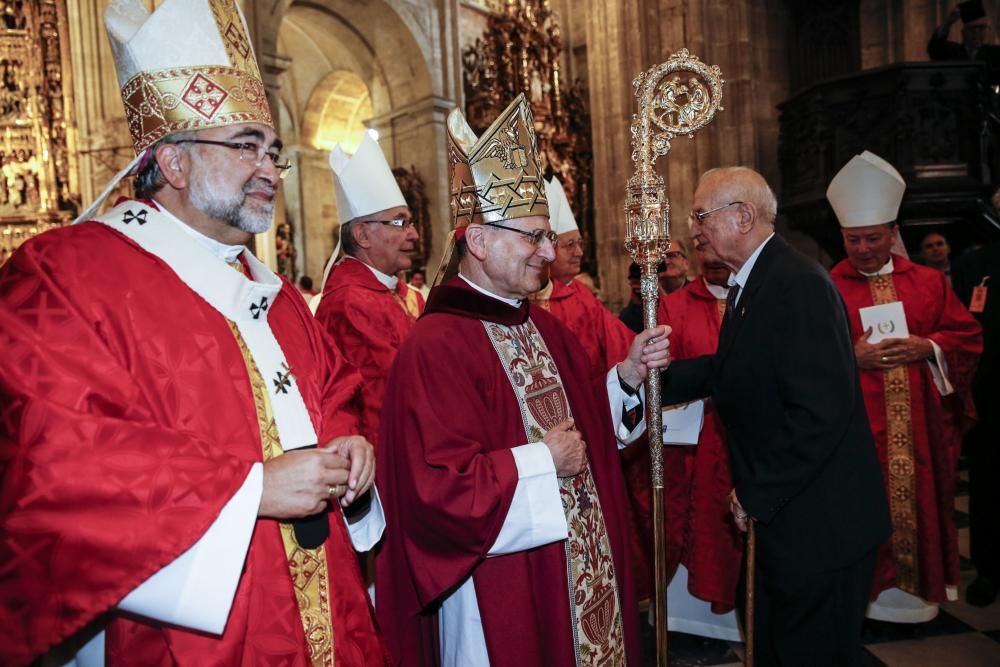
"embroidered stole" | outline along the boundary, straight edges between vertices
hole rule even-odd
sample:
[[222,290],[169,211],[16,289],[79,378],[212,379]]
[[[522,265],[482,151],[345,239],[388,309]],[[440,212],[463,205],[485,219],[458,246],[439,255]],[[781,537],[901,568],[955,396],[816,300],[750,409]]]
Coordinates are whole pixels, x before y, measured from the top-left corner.
[[[892,525],[892,541],[897,574],[897,584],[900,589],[913,594],[919,594],[919,586],[917,550],[918,539],[914,450],[911,413],[911,397],[908,368],[906,364],[883,370],[887,441],[888,483]],[[891,274],[868,278],[874,306],[898,301]]]
[[[329,594],[329,576],[325,549],[322,545],[314,549],[306,549],[299,546],[295,538],[291,522],[279,522],[279,528],[287,559],[311,664],[315,667],[334,667],[334,642]],[[262,442],[263,460],[268,461],[284,453],[280,443],[266,384],[237,326],[232,321],[227,320],[244,358],[251,384]],[[236,263],[236,270],[243,272],[242,264]]]
[[534,304],[547,311],[551,312],[551,296],[554,286],[552,280],[549,280],[545,286],[540,290],[530,295],[529,300]]
[[716,299],[718,318],[720,325],[722,321],[724,321],[727,308],[727,299]]
[[[393,293],[397,301],[410,318],[414,321],[421,315],[421,309],[417,297],[417,290],[411,288],[403,287],[403,281],[399,281],[397,288]],[[401,296],[400,292],[404,292]]]
[[[620,603],[611,548],[597,491],[589,466],[583,472],[571,478],[560,478],[560,494],[569,530],[569,537],[565,545],[570,609],[578,665],[625,665],[625,650]],[[547,431],[572,416],[558,370],[537,328],[530,319],[524,324],[510,327],[486,321],[483,324],[519,401],[527,442],[539,442]]]
[[[244,271],[243,265],[229,266],[178,226],[184,223],[138,200],[126,200],[94,220],[115,229],[164,261],[186,285],[201,297],[226,320],[243,355],[254,396],[264,461],[290,450],[316,444],[318,438],[293,374],[268,322],[269,307],[281,290],[281,280],[248,251],[242,252],[250,272]],[[328,667],[333,665],[333,635],[325,549],[301,550],[295,541],[291,524],[279,523],[312,665]]]

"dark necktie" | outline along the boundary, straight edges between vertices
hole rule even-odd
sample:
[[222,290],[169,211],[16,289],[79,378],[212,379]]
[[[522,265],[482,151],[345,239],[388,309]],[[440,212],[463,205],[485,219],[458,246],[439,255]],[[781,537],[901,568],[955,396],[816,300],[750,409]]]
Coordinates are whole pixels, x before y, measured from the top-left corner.
[[733,318],[736,305],[736,301],[740,292],[740,288],[739,284],[735,284],[730,287],[727,295],[726,306],[726,316],[727,320],[731,320]]

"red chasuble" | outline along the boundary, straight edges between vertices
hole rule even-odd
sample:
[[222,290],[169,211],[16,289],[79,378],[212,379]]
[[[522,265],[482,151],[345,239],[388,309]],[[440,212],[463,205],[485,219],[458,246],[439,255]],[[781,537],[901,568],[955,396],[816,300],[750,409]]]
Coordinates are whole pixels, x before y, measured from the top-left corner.
[[[664,448],[664,461],[668,576],[672,577],[679,561],[688,569],[688,589],[695,597],[711,602],[714,613],[725,613],[734,608],[742,554],[742,542],[729,509],[728,495],[733,486],[723,428],[711,401],[706,401],[703,427],[696,446],[668,446]],[[672,327],[670,350],[673,358],[679,360],[715,354],[726,301],[716,299],[709,291],[702,279],[696,279],[681,289],[660,298],[659,321]]]
[[576,335],[589,360],[593,377],[603,379],[612,366],[626,358],[635,334],[607,309],[586,286],[574,279],[568,284],[552,280],[551,291],[547,299],[533,300],[535,304],[547,310]]
[[573,362],[584,354],[572,333],[545,312],[525,304],[515,309],[470,288],[456,276],[432,292],[423,316],[401,348],[387,384],[386,403],[398,407],[382,417],[378,479],[388,523],[376,571],[377,613],[390,646],[403,665],[437,665],[440,657],[436,620],[438,604],[472,575],[491,666],[556,667],[576,665],[564,541],[517,553],[486,558],[502,527],[519,477],[510,448],[526,444],[520,404],[481,320],[510,326],[525,323],[530,315],[555,362],[577,425],[588,445],[589,462],[604,513],[620,595],[629,665],[639,665],[637,610],[626,560],[625,494],[603,381],[594,383],[586,366]]
[[348,361],[359,370],[363,379],[361,393],[364,406],[361,422],[361,432],[372,444],[377,444],[379,436],[379,417],[382,410],[386,379],[399,348],[417,320],[406,310],[405,301],[407,292],[412,292],[423,306],[422,297],[414,290],[409,290],[401,280],[395,293],[382,284],[365,264],[353,258],[345,258],[332,267],[315,317],[332,337]]
[[[25,664],[109,611],[106,644],[109,664],[308,665],[307,644],[277,521],[258,519],[223,636],[219,637],[113,613],[119,600],[194,544],[243,482],[252,464],[262,460],[262,442],[250,379],[242,351],[227,321],[160,260],[103,223],[90,222],[46,233],[26,243],[0,271],[0,343],[5,355],[0,371],[2,489],[0,495],[0,664]],[[297,291],[286,281],[270,306],[269,323],[287,358],[320,441],[357,431],[354,405],[359,379],[327,342]],[[342,517],[336,510],[330,514],[331,534],[325,545],[336,665],[383,664],[381,645]]]
[[869,278],[860,274],[846,259],[832,269],[832,276],[846,303],[853,338],[862,336],[859,308],[897,300],[902,301],[910,334],[931,339],[942,349],[948,365],[948,376],[956,394],[942,398],[934,383],[928,362],[921,361],[886,371],[871,369],[859,371],[867,413],[887,482],[893,521],[893,537],[880,547],[872,598],[894,586],[932,602],[946,601],[945,587],[957,585],[959,572],[957,533],[954,521],[955,466],[961,441],[960,425],[970,420],[969,384],[982,348],[981,327],[953,293],[943,273],[894,254],[892,276]]

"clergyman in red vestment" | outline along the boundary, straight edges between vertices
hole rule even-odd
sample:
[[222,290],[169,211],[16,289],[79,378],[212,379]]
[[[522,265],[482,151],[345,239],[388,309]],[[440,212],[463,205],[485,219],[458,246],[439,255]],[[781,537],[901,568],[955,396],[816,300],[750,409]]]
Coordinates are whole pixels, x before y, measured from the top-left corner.
[[625,359],[595,384],[574,335],[545,311],[533,307],[526,298],[540,287],[555,252],[529,107],[522,94],[478,140],[457,110],[449,118],[448,131],[455,230],[442,264],[444,279],[432,290],[426,310],[398,354],[386,391],[386,403],[396,408],[382,417],[379,481],[389,524],[376,567],[376,606],[383,631],[403,665],[574,666],[639,664],[637,610],[626,561],[625,498],[613,422],[629,437],[639,432],[638,423],[622,424],[624,409],[641,401],[637,387],[650,366],[663,367],[667,361],[666,327],[639,334]]
[[[956,465],[963,429],[974,417],[969,386],[982,348],[981,327],[952,290],[944,274],[891,252],[897,233],[895,222],[906,184],[891,165],[868,151],[855,157],[834,177],[827,194],[841,225],[847,258],[832,268],[832,277],[846,304],[867,414],[884,472],[893,525],[892,537],[879,550],[869,617],[897,622],[924,622],[936,616],[939,602],[957,599],[959,568],[957,529],[954,520]],[[900,306],[897,316],[885,314]]]
[[[718,616],[734,610],[742,555],[742,540],[730,513],[729,492],[733,485],[723,427],[711,400],[704,400],[701,406],[691,405],[685,409],[703,409],[703,424],[694,446],[673,442],[664,448],[664,473],[668,576],[672,578],[680,571],[686,581],[686,591],[673,585],[668,594],[672,630],[739,641],[734,615]],[[660,298],[659,321],[671,327],[670,342],[671,355],[675,360],[690,359],[716,353],[720,328],[725,311],[730,271],[707,242],[696,249],[701,275],[682,288]],[[664,425],[671,426],[673,411],[664,409]],[[711,615],[704,602],[710,603]],[[671,442],[670,432],[664,442]],[[682,606],[681,595],[687,598]]]
[[338,210],[342,222],[339,234],[344,256],[333,265],[325,282],[322,298],[316,311],[316,318],[331,336],[348,361],[358,369],[362,377],[362,434],[373,443],[377,443],[386,378],[398,350],[423,308],[423,296],[397,278],[397,274],[410,268],[418,235],[409,209],[378,143],[367,132],[354,154],[348,158],[338,144],[330,154],[330,163],[333,170]]
[[[280,151],[242,14],[234,0],[166,0],[151,16],[140,0],[122,0],[105,13],[137,157],[125,173],[137,168],[137,199],[126,199],[96,218],[100,198],[77,225],[46,233],[24,244],[0,272],[0,339],[6,360],[0,369],[0,484],[0,663],[18,665],[32,662],[123,665],[183,664],[337,666],[386,664],[387,658],[357,566],[352,543],[369,549],[384,526],[378,501],[360,502],[374,476],[374,448],[357,433],[358,377],[324,336],[295,288],[256,259],[244,245],[271,225],[278,178],[291,166]],[[204,42],[182,53],[171,52],[163,41],[196,30]],[[363,512],[350,527],[340,506]]]

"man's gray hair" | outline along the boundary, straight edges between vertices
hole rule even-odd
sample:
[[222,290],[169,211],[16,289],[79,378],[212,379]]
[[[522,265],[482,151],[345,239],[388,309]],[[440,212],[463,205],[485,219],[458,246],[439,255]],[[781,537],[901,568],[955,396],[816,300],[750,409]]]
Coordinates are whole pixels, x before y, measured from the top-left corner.
[[184,131],[170,134],[157,141],[148,149],[149,154],[141,164],[141,168],[135,177],[134,186],[136,198],[150,199],[165,186],[167,182],[155,158],[155,152],[160,146],[168,144],[175,144],[196,138],[196,131]]
[[773,225],[776,218],[777,208],[777,203],[775,195],[761,174],[750,168],[741,166],[714,168],[704,173],[702,178],[713,176],[718,182],[716,194],[719,201],[725,203],[732,201],[746,201],[754,203],[758,210],[759,219],[766,224]]

